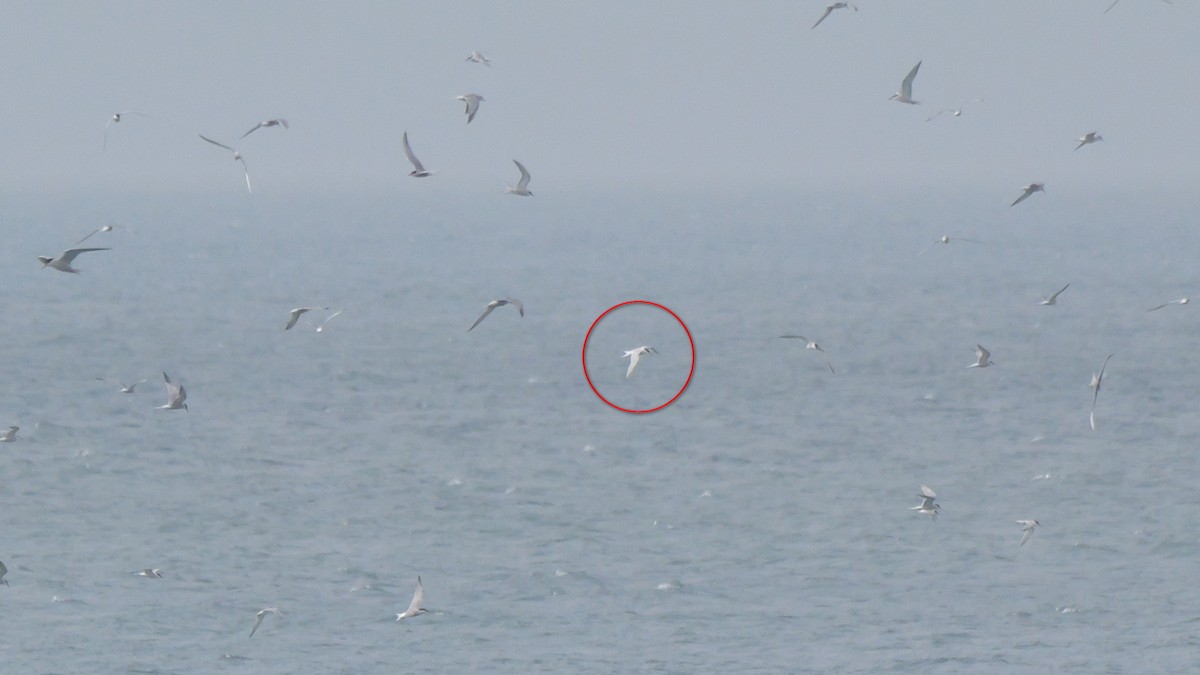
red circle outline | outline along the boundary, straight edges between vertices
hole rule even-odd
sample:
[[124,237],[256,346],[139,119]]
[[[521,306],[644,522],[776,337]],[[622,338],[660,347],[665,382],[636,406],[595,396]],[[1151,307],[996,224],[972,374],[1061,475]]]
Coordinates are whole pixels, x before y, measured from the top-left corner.
[[[629,300],[617,304],[609,308],[599,315],[593,322],[586,333],[581,352],[581,362],[585,378],[590,388],[597,397],[606,404],[619,411],[632,414],[646,414],[655,412],[672,404],[686,391],[694,374],[696,359],[696,353],[694,341],[691,333],[687,326],[674,311],[661,304],[646,300]],[[601,320],[616,309],[633,304],[642,304],[655,307],[667,313],[675,319],[683,329],[688,339],[691,352],[691,361],[690,368],[687,378],[680,389],[671,399],[656,407],[648,409],[630,409],[619,406],[610,401],[599,392],[589,375],[587,364],[587,347],[592,333]]]

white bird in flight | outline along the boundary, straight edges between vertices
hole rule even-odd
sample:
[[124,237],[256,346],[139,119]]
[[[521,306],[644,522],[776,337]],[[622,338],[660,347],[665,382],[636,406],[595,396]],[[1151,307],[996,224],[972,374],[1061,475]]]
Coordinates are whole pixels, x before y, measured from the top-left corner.
[[414,167],[414,171],[410,172],[409,176],[414,177],[427,177],[433,175],[435,171],[425,169],[421,162],[417,159],[413,153],[407,137],[407,132],[405,131],[402,138],[404,152],[407,158]]
[[1070,286],[1069,282],[1056,292],[1050,296],[1043,299],[1040,304],[1042,305],[1051,306],[1056,305],[1058,296],[1062,293]]
[[404,612],[396,615],[396,622],[406,618],[410,618],[428,611],[421,606],[424,604],[424,590],[422,581],[420,576],[418,576],[417,586],[409,606]]
[[81,248],[64,251],[56,258],[42,256],[38,256],[38,260],[42,262],[44,268],[47,266],[60,271],[70,273],[79,273],[79,270],[71,266],[72,261],[79,255],[86,252],[112,250],[108,248]]
[[934,502],[936,495],[933,490],[924,485],[920,485],[920,492],[916,495],[923,500],[921,504],[910,508],[910,510],[917,510],[919,514],[927,515],[935,520],[939,514],[940,506]]
[[834,11],[838,9],[844,9],[849,8],[857,12],[857,8],[854,4],[847,2],[836,2],[826,7],[826,8],[822,15],[810,29],[814,29],[819,25]]
[[132,572],[130,573],[133,575],[150,578],[163,578],[163,576],[160,569],[156,568],[149,568]]
[[[954,117],[960,117],[966,105],[967,104],[963,104],[954,109],[945,109],[938,112],[926,119],[926,122],[929,122],[945,113],[950,113]],[[970,103],[976,103],[984,101],[981,98],[971,99]]]
[[486,100],[478,94],[469,93],[456,97],[456,99],[464,102],[466,106],[465,113],[468,116],[467,125],[473,120],[478,110],[480,102]]
[[317,307],[301,307],[295,308],[290,311],[290,318],[285,326],[285,330],[289,330],[295,326],[301,316],[302,315],[310,311],[321,309],[321,310],[328,309],[327,307]]
[[900,91],[892,95],[889,100],[894,100],[901,103],[912,104],[917,104],[920,102],[912,99],[912,88],[914,80],[922,63],[920,60],[911,70],[903,80]]
[[525,313],[524,307],[522,302],[518,300],[510,298],[494,300],[489,302],[484,311],[466,332],[470,332],[486,318],[498,307],[510,304],[514,305],[518,309],[520,317],[523,317]]
[[1041,524],[1036,520],[1017,520],[1016,522],[1022,525],[1023,535],[1019,546],[1024,546],[1033,534],[1034,528]]
[[982,368],[994,365],[990,360],[990,352],[981,345],[977,345],[976,349],[977,359],[976,363],[967,366],[971,368]]
[[1163,308],[1167,306],[1176,304],[1181,305],[1185,305],[1189,303],[1189,298],[1183,296],[1183,298],[1158,305],[1147,310],[1149,312],[1155,311]]
[[1010,204],[1010,207],[1018,204],[1037,192],[1044,192],[1044,184],[1040,183],[1032,183],[1023,187],[1023,194],[1018,197],[1015,201]]
[[277,608],[272,607],[268,608],[263,608],[256,613],[256,621],[248,637],[252,637],[262,624],[266,614],[270,613],[275,615],[278,617],[282,617],[282,612]]
[[128,385],[120,382],[117,383],[120,385],[120,393],[131,394],[135,393],[135,388],[140,384],[144,383],[148,381],[148,379],[143,379]]
[[100,233],[105,233],[110,232],[117,228],[129,231],[129,228],[118,224],[107,224],[96,229],[75,243],[75,245],[79,245],[94,235]]
[[122,121],[123,116],[130,115],[135,115],[148,118],[150,117],[148,115],[135,111],[122,111],[113,114],[106,124],[105,128],[104,147],[106,150],[108,132],[113,125],[118,124]]
[[651,346],[641,346],[634,349],[630,350],[624,352],[621,358],[630,358],[630,363],[627,369],[626,376],[627,380],[633,374],[634,370],[638,364],[641,356],[652,353],[657,354],[657,351]]
[[815,350],[823,355],[832,374],[837,374],[827,353],[818,343],[802,335],[794,334],[787,335],[781,335],[780,338],[785,339],[798,339],[804,341],[805,345],[805,349]]
[[480,52],[478,51],[472,51],[465,60],[467,62],[481,63],[490,67],[490,59]]
[[188,408],[185,402],[187,396],[186,391],[183,386],[172,382],[164,370],[163,374],[167,395],[167,403],[155,409],[172,410],[183,409],[187,412]]
[[7,430],[0,434],[0,442],[14,442],[20,438],[16,435],[19,430],[19,426],[10,426]]
[[972,243],[984,243],[979,241],[961,237],[951,237],[947,235],[934,241],[919,252],[918,257],[937,244],[948,244],[952,241],[962,241]]
[[533,196],[533,193],[527,188],[530,181],[530,175],[524,166],[518,161],[514,159],[514,163],[520,171],[520,177],[516,186],[506,186],[505,194],[512,194],[520,196]]
[[260,122],[244,134],[241,138],[244,138],[260,128],[267,128],[277,126],[281,126],[285,129],[289,128],[288,120],[281,118],[276,119],[271,119]]
[[1103,137],[1097,132],[1089,132],[1078,139],[1079,143],[1074,150],[1077,150],[1082,147],[1099,141],[1103,141]]
[[329,321],[343,313],[345,309],[339,309],[324,319],[320,324],[315,327],[315,332],[320,333],[324,331],[325,326]]
[[1109,354],[1106,358],[1099,373],[1093,374],[1090,385],[1093,390],[1093,398],[1089,415],[1089,420],[1091,428],[1094,432],[1095,428],[1094,412],[1095,406],[1107,365],[1113,354]]
[[239,151],[231,147],[208,138],[202,135],[198,136],[205,141],[230,151],[232,152],[234,161],[240,161],[243,166],[248,193],[252,194],[251,181],[248,172],[248,166]]

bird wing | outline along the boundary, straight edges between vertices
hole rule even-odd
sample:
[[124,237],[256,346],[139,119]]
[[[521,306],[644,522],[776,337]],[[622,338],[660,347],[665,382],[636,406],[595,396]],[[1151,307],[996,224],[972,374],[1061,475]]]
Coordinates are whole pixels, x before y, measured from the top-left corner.
[[1068,283],[1063,287],[1052,295],[1049,299],[1051,301],[1055,301],[1059,295],[1063,292],[1068,288],[1070,284]]
[[913,81],[914,81],[922,62],[920,60],[902,81],[901,91],[905,98],[911,98]]
[[1159,305],[1154,307],[1147,310],[1149,312],[1155,311],[1163,308],[1170,304],[1175,304],[1175,302],[1170,302],[1168,303],[1161,304]]
[[412,615],[419,611],[424,603],[424,588],[420,576],[418,576],[418,583],[411,602],[405,613]]
[[1029,188],[1025,188],[1023,194],[1018,197],[1015,201],[1010,204],[1010,206],[1014,206],[1020,203],[1029,197],[1033,192],[1033,190]]
[[818,20],[810,29],[814,29],[829,16],[832,12],[834,8],[833,6],[828,6],[824,12]]
[[802,340],[807,343],[809,342],[808,338],[802,335],[792,334],[783,335],[779,336],[782,339],[798,339]]
[[261,625],[264,619],[266,613],[264,609],[263,611],[258,612],[256,616],[256,621],[248,637],[252,637]]
[[263,126],[263,123],[260,122],[244,134],[241,138],[244,138],[250,134]]
[[237,152],[231,147],[213,140],[206,137],[202,135],[198,135],[201,139],[215,145],[226,149],[232,152]]
[[989,360],[990,356],[990,352],[985,348],[977,344],[977,354],[979,358],[980,363],[985,363]]
[[485,310],[479,317],[466,332],[470,332],[486,318],[498,305],[492,304],[490,302],[488,306]]
[[107,248],[82,248],[80,249],[72,249],[65,251],[59,256],[58,260],[66,264],[69,264],[79,255],[85,252],[111,250]]
[[[1095,406],[1102,383],[1107,364],[1113,355],[1109,354],[1106,358],[1099,373],[1094,377],[1093,394],[1093,398],[1091,406],[1091,410],[1094,412]],[[1094,419],[1091,425],[1094,431]]]
[[1031,537],[1033,533],[1033,525],[1026,525],[1023,531],[1023,536],[1019,546],[1024,546]]
[[521,176],[518,182],[517,187],[518,190],[525,190],[531,178],[529,173],[522,164],[522,163],[514,159],[514,163],[520,171]]
[[243,165],[244,172],[248,193],[253,194],[252,190],[251,181],[248,171],[248,166],[243,158],[239,156],[238,159]]
[[936,498],[936,494],[932,489],[925,485],[920,485],[920,494],[917,495],[924,499],[932,499]]
[[83,242],[94,235],[104,230],[103,226],[96,229],[81,239],[76,242],[75,245],[81,244]]
[[410,162],[418,172],[424,172],[425,170],[420,161],[416,158],[411,149],[407,136],[407,132],[403,133],[402,142],[405,155]]
[[506,302],[514,305],[519,311],[519,315],[523,317],[525,313],[524,307],[522,302],[518,300],[509,298],[505,300]]
[[478,110],[480,98],[474,95],[468,95],[463,98],[466,103],[466,113],[468,117],[467,123],[469,124],[475,116]]
[[285,326],[285,330],[290,330],[298,321],[301,315],[310,310],[307,308],[298,308],[291,310],[289,320]]

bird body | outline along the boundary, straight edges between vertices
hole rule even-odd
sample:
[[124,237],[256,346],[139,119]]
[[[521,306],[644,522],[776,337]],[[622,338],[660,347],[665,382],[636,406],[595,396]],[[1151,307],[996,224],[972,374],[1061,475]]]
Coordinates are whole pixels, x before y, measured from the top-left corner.
[[420,576],[418,576],[417,586],[409,606],[404,612],[396,615],[396,621],[416,616],[428,611],[423,608],[424,600],[424,590],[422,581]]
[[172,410],[183,409],[187,411],[187,406],[185,402],[187,397],[187,393],[183,386],[172,382],[167,374],[163,372],[164,381],[167,393],[167,403],[162,406],[158,406],[157,409]]
[[480,102],[485,100],[482,96],[472,93],[458,96],[456,99],[462,101],[466,104],[465,114],[467,115],[467,123],[469,124],[474,118],[478,110]]
[[936,495],[933,490],[924,485],[920,485],[920,492],[916,495],[922,499],[922,503],[916,506],[910,508],[910,510],[916,510],[920,514],[927,515],[934,519],[939,515],[940,505],[935,503]]
[[901,103],[912,104],[917,104],[920,102],[912,99],[912,89],[914,80],[922,63],[920,60],[911,70],[903,80],[900,91],[892,95],[889,100],[893,100]]
[[71,264],[76,257],[85,252],[112,250],[108,248],[78,248],[65,251],[55,258],[40,256],[37,259],[42,262],[43,268],[48,267],[64,272],[71,273],[79,273],[80,270],[73,268]]
[[19,430],[19,426],[9,426],[9,428],[0,435],[0,442],[14,442],[20,438],[16,435]]
[[630,350],[624,352],[621,358],[630,358],[630,362],[625,377],[628,379],[633,373],[639,362],[642,355],[653,353],[657,355],[657,351],[651,346],[641,346],[634,349]]
[[1077,150],[1082,147],[1096,142],[1103,141],[1103,137],[1096,132],[1089,132],[1077,139],[1079,143],[1074,150]]
[[520,171],[520,177],[516,186],[507,186],[505,193],[520,196],[533,196],[533,193],[527,188],[530,181],[530,175],[524,166],[518,161],[514,159],[514,163]]
[[1040,526],[1040,523],[1036,520],[1017,520],[1016,523],[1023,525],[1022,529],[1023,535],[1019,546],[1024,546],[1030,539],[1034,531],[1035,527]]
[[514,305],[518,309],[520,317],[523,317],[525,313],[524,307],[522,302],[518,300],[510,298],[503,298],[489,302],[484,311],[474,323],[470,327],[467,332],[470,332],[492,313],[496,308],[510,304]]
[[983,368],[995,365],[990,360],[990,352],[981,345],[977,345],[976,349],[977,359],[976,363],[969,365],[970,368]]
[[422,164],[415,156],[408,141],[407,132],[405,131],[402,138],[403,149],[407,158],[413,166],[414,170],[410,172],[409,176],[414,177],[427,177],[432,175],[436,172],[430,170],[426,170]]
[[472,51],[465,60],[467,62],[481,63],[490,67],[490,59],[480,52],[478,51]]

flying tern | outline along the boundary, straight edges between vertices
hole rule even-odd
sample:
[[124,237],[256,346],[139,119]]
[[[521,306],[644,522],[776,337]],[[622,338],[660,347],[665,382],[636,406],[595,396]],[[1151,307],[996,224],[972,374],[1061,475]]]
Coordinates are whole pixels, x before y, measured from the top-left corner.
[[268,613],[276,615],[278,617],[282,617],[282,612],[277,608],[272,607],[268,608],[263,608],[256,613],[256,621],[248,637],[252,637],[259,628],[263,622],[264,618]]
[[971,368],[982,368],[994,365],[990,360],[990,352],[981,345],[977,345],[976,349],[977,359],[976,363],[967,366]]
[[160,569],[156,568],[149,568],[132,572],[130,574],[143,577],[152,578],[163,578],[163,576]]
[[1062,293],[1070,286],[1069,282],[1056,292],[1050,296],[1043,299],[1040,304],[1042,305],[1051,306],[1056,305],[1058,296]]
[[1155,311],[1163,308],[1167,306],[1176,304],[1181,305],[1185,305],[1189,303],[1189,298],[1183,296],[1183,298],[1158,305],[1147,310],[1149,312]]
[[290,311],[290,318],[285,326],[285,330],[289,330],[295,326],[301,315],[310,311],[321,309],[321,310],[328,309],[327,307],[317,307],[301,307],[295,308]]
[[185,388],[181,385],[173,383],[164,370],[163,375],[168,399],[166,404],[157,407],[156,409],[171,410],[183,409],[188,410],[186,403],[187,394]]
[[20,428],[17,426],[10,426],[7,430],[0,434],[0,442],[14,442],[20,438],[16,435]]
[[1094,412],[1095,406],[1107,365],[1113,354],[1109,354],[1106,358],[1098,374],[1093,374],[1090,385],[1093,390],[1093,398],[1089,415],[1089,420],[1091,428],[1094,432],[1095,428]]
[[410,618],[428,611],[421,606],[424,604],[424,590],[422,581],[420,576],[418,576],[417,586],[409,606],[404,612],[396,615],[396,622],[406,618]]
[[464,102],[466,106],[465,113],[467,116],[467,125],[473,120],[478,110],[480,102],[486,100],[478,94],[469,93],[456,97],[456,99]]
[[1097,132],[1089,132],[1077,139],[1079,143],[1074,150],[1077,150],[1082,147],[1099,141],[1103,141],[1103,137]]
[[205,141],[230,151],[232,152],[234,161],[240,161],[243,166],[248,193],[252,193],[251,181],[248,172],[248,166],[239,151],[229,146],[208,138],[202,135],[198,136]]
[[1023,535],[1019,546],[1024,546],[1033,534],[1035,526],[1036,527],[1041,525],[1037,520],[1018,520],[1014,522],[1022,525]]
[[326,324],[331,320],[342,314],[344,311],[344,309],[339,309],[324,319],[320,324],[315,327],[315,332],[319,333],[323,332]]
[[135,388],[140,384],[144,383],[148,381],[147,379],[143,379],[128,385],[120,382],[117,383],[120,385],[120,393],[131,394],[135,393]]
[[630,358],[630,362],[625,377],[628,378],[633,374],[634,370],[638,364],[641,356],[652,353],[657,354],[657,351],[651,346],[641,346],[631,350],[625,351],[621,358]]
[[520,177],[516,187],[506,186],[505,194],[512,194],[520,196],[533,196],[533,193],[527,188],[530,181],[530,175],[524,166],[518,161],[514,159],[514,163],[520,171]]
[[912,90],[913,82],[917,74],[922,62],[919,61],[911,70],[903,80],[900,91],[892,95],[889,100],[894,100],[901,103],[912,104],[917,104],[920,102],[912,99]]
[[290,128],[287,119],[278,118],[276,119],[271,119],[260,122],[244,134],[241,138],[244,138],[255,131],[261,128],[267,128],[277,126],[281,126],[285,129]]
[[910,510],[916,510],[919,514],[928,515],[935,520],[939,514],[940,506],[934,502],[936,495],[932,489],[924,485],[920,485],[920,492],[916,495],[923,500],[921,504],[910,508]]
[[1018,197],[1015,201],[1010,204],[1010,206],[1014,206],[1022,202],[1036,192],[1044,192],[1044,184],[1040,183],[1032,183],[1023,187],[1023,194]]
[[86,252],[112,250],[108,248],[81,248],[64,251],[56,258],[42,256],[38,256],[38,260],[42,262],[44,268],[47,266],[60,271],[70,273],[79,273],[79,270],[71,266],[72,261],[79,255]]
[[514,305],[518,309],[520,317],[523,317],[525,312],[524,307],[522,302],[518,300],[510,298],[493,300],[489,302],[485,310],[466,332],[470,332],[486,318],[498,307],[510,304]]
[[427,177],[433,175],[435,171],[425,169],[421,162],[417,159],[413,153],[407,137],[407,132],[405,131],[402,138],[403,147],[406,157],[414,167],[414,171],[410,172],[409,176],[414,177]]
[[844,9],[849,8],[857,12],[857,8],[854,4],[847,2],[836,2],[826,7],[826,8],[822,15],[810,29],[814,29],[819,25],[834,11],[838,9]]
[[490,59],[480,52],[478,51],[472,51],[465,60],[467,62],[481,63],[490,67]]
[[822,354],[832,374],[837,374],[827,353],[818,343],[802,335],[792,334],[787,335],[781,335],[780,338],[785,339],[797,339],[802,340],[805,344],[805,349],[814,350]]
[[962,241],[972,243],[983,243],[979,241],[961,237],[951,237],[947,235],[934,241],[919,252],[918,257],[937,244],[948,244],[952,241]]
[[[944,109],[927,118],[925,122],[929,122],[937,118],[943,114],[949,113],[954,117],[960,117],[967,104],[963,104],[954,109]],[[982,102],[984,99],[977,98],[971,100],[970,103],[975,103]]]
[[129,115],[134,115],[149,118],[148,115],[135,111],[122,111],[113,114],[106,124],[105,128],[104,147],[106,150],[107,138],[109,130],[112,126],[121,122],[123,117]]

